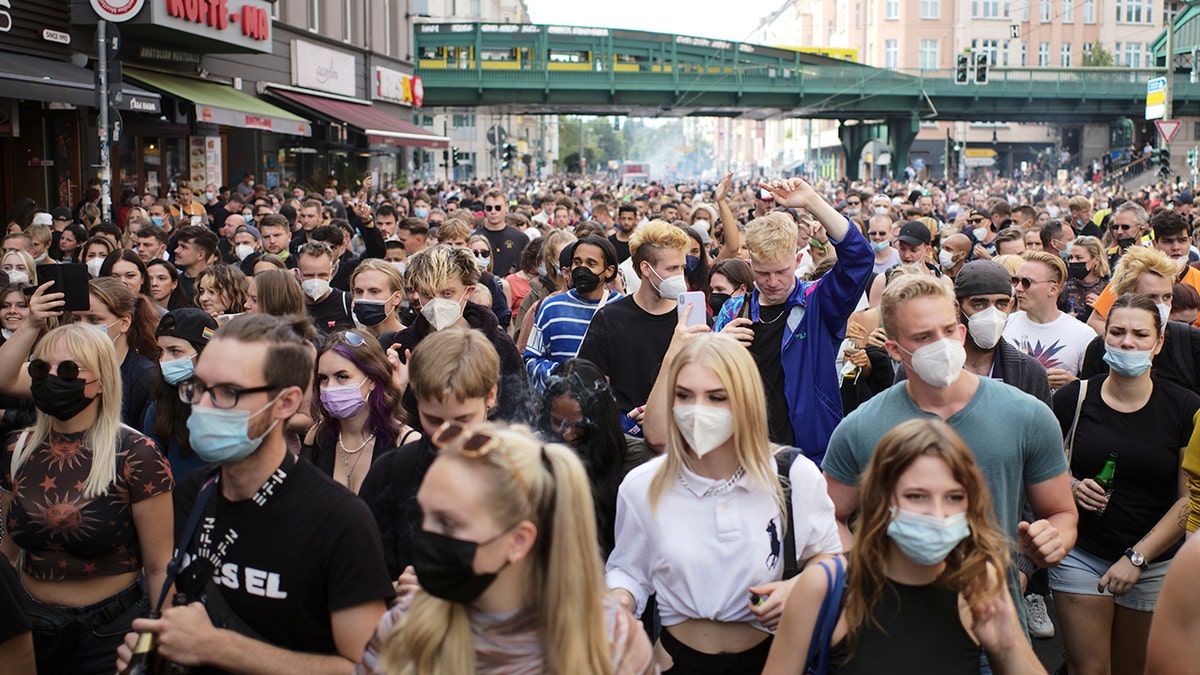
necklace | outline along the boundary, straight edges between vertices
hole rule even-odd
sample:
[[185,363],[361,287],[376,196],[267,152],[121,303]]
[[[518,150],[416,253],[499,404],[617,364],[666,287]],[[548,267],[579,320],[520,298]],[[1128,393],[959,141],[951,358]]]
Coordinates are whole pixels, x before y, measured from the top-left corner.
[[[346,487],[354,493],[355,490],[352,484],[352,474],[361,459],[361,452],[366,446],[374,440],[375,434],[371,433],[357,448],[352,451],[346,448],[343,442],[341,433],[339,430],[338,439],[338,446],[344,454],[342,456],[342,461],[346,476]],[[353,466],[350,465],[349,458],[350,455],[356,455]]]
[[[702,497],[718,496],[731,490],[736,484],[745,474],[743,467],[739,466],[731,476],[731,477],[722,483],[714,485],[709,488],[703,493]],[[690,487],[681,473],[679,477],[681,484],[690,489]]]
[[782,317],[789,313],[786,307],[773,319],[769,321],[764,320],[762,317],[761,305],[760,307],[760,317],[759,322],[765,324],[769,325],[775,323]]

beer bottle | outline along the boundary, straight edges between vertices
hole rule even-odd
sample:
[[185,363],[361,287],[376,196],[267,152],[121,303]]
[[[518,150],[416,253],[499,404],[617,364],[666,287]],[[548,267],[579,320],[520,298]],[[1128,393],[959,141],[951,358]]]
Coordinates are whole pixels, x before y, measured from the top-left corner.
[[[188,667],[169,660],[164,659],[158,668],[157,675],[186,675],[191,671]],[[177,592],[173,599],[173,607],[186,606],[191,601],[187,593]]]
[[[1104,489],[1106,499],[1112,496],[1115,468],[1117,456],[1116,452],[1110,452],[1109,457],[1101,471],[1094,479],[1099,486]],[[1106,505],[1102,505],[1096,511],[1096,515],[1103,515]]]
[[[139,634],[130,662],[120,675],[152,675],[156,672],[155,663],[157,652],[157,642],[155,633],[148,631]],[[162,617],[159,612],[151,610],[146,618],[157,620]]]

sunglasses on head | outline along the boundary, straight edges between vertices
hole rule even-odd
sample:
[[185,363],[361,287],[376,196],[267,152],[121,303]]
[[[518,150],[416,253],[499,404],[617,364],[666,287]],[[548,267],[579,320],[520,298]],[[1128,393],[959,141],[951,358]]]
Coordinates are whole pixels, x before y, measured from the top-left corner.
[[[446,422],[432,435],[431,440],[434,446],[441,449],[459,442],[458,453],[462,456],[469,459],[477,459],[485,457],[502,446],[502,440],[497,436],[484,431],[471,431],[465,426],[451,422]],[[527,484],[520,474],[512,460],[506,452],[502,450],[499,454],[504,457],[512,476],[532,504],[532,496]]]

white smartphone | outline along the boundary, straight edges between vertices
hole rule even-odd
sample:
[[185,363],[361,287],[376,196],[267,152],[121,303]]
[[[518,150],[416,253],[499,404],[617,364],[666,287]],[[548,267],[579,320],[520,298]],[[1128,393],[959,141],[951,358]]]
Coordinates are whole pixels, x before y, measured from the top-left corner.
[[692,291],[681,294],[678,299],[677,311],[681,317],[690,303],[692,307],[690,314],[687,316],[685,325],[689,327],[697,325],[707,325],[707,321],[705,308],[706,304],[706,300],[703,292],[699,291]]

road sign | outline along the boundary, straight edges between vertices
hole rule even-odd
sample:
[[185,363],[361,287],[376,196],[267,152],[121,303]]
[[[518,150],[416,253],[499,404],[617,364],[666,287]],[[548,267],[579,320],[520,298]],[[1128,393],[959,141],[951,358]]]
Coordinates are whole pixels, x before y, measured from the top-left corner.
[[972,147],[964,150],[964,157],[973,157],[977,158],[980,157],[995,158],[997,154],[996,150],[989,148],[980,148]]
[[486,131],[486,137],[488,142],[494,145],[498,145],[504,143],[507,138],[507,132],[501,125],[494,125]]
[[1010,24],[1010,38],[1016,39],[1020,39],[1021,28],[1019,24]]
[[1164,144],[1169,145],[1183,123],[1179,120],[1159,120],[1155,123],[1161,137],[1163,138]]
[[1148,80],[1147,85],[1147,90],[1145,114],[1145,120],[1155,120],[1162,119],[1165,115],[1166,110],[1165,105],[1167,93],[1167,81],[1165,77],[1159,77]]

